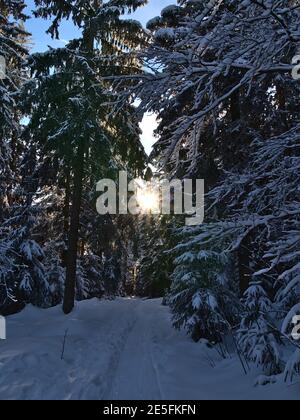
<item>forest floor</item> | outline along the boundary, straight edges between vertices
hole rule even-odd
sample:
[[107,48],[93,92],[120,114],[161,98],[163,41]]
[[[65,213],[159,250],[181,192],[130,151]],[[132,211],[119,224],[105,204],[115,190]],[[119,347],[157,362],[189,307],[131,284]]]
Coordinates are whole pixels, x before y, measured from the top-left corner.
[[[208,349],[205,344],[196,344],[183,332],[172,329],[169,308],[161,306],[161,300],[120,299],[109,301],[94,299],[78,303],[73,313],[67,317],[62,314],[60,307],[43,310],[28,306],[22,313],[7,318],[7,340],[0,340],[0,399],[27,399],[31,400],[52,399],[140,400],[187,399],[185,400],[222,399],[300,399],[300,384],[288,386],[280,381],[274,385],[254,387],[258,371],[254,370],[247,376],[242,372],[242,367],[235,356],[224,360],[218,354],[215,349]],[[63,359],[61,359],[64,337],[67,329]]]

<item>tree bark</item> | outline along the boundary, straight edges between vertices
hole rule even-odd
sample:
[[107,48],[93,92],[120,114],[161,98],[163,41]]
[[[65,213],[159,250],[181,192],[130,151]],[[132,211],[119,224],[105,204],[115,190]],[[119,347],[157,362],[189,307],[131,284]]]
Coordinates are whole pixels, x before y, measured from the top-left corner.
[[230,107],[231,109],[231,114],[232,122],[239,120],[241,118],[240,101],[240,95],[239,91],[237,91],[233,93],[230,99],[231,101]]
[[284,125],[287,130],[289,129],[289,126],[286,112],[287,110],[286,91],[282,85],[278,83],[276,85],[277,94],[277,98],[278,102],[279,110],[281,113],[281,117]]
[[66,169],[65,176],[65,196],[63,213],[64,221],[64,233],[67,235],[69,231],[70,208],[71,188],[71,175],[69,165]]
[[[77,268],[78,248],[80,219],[80,215],[82,200],[83,183],[85,160],[85,153],[88,148],[88,139],[86,138],[80,140],[74,166],[74,178],[73,193],[70,212],[70,219],[68,243],[67,260],[66,275],[64,296],[63,309],[64,313],[67,314],[71,313],[74,307],[76,290],[76,276]],[[83,44],[87,57],[92,57],[95,36],[89,22],[83,32]],[[87,92],[90,86],[90,83],[87,76],[84,81],[85,91]],[[99,0],[95,0],[95,4],[99,4]]]
[[74,171],[74,181],[72,201],[71,208],[69,233],[68,242],[66,276],[63,307],[64,314],[69,314],[73,309],[75,300],[76,278],[78,246],[80,219],[80,213],[82,197],[84,169],[84,157],[85,149],[83,140],[82,139],[78,147],[78,148]]
[[239,283],[241,296],[243,296],[246,291],[248,290],[250,282],[251,277],[250,262],[250,255],[248,245],[248,238],[246,238],[241,245],[239,250],[238,253],[238,263]]
[[[71,175],[70,168],[69,163],[66,167],[65,172],[65,195],[63,212],[63,216],[64,224],[63,222],[64,234],[64,240],[65,242],[68,237],[70,220],[70,210],[71,188]],[[62,267],[66,268],[67,264],[67,243],[66,246],[63,250],[61,254]]]
[[[237,254],[238,264],[239,285],[240,289],[241,296],[243,296],[246,291],[249,287],[250,275],[250,255],[248,247],[248,238],[245,238],[240,247]],[[232,122],[238,121],[241,117],[240,100],[240,92],[236,91],[231,97],[231,101],[230,105]]]

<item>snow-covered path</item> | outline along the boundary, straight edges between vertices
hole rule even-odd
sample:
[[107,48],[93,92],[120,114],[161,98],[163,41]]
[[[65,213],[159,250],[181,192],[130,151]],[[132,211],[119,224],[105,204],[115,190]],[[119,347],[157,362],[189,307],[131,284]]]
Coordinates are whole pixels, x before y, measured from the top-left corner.
[[[256,371],[246,378],[236,358],[221,360],[215,350],[210,350],[204,345],[194,343],[182,332],[175,331],[171,326],[169,309],[162,306],[160,300],[118,299],[114,301],[93,300],[79,303],[71,316],[65,317],[59,307],[43,310],[29,306],[20,314],[8,318],[7,332],[8,336],[6,341],[0,341],[0,399],[103,399],[107,400],[122,399],[146,399],[151,400],[176,399],[300,399],[300,386],[296,385],[288,387],[280,383],[273,386],[253,387]],[[68,329],[64,358],[61,361],[61,355],[64,333]],[[210,366],[211,359],[216,363],[215,369]]]

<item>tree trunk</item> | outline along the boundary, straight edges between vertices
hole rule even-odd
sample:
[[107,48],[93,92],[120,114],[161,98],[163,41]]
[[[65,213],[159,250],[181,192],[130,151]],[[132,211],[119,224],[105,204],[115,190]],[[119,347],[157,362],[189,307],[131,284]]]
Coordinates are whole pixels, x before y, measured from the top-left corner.
[[76,275],[77,264],[78,242],[79,237],[80,215],[83,185],[84,167],[84,151],[85,153],[84,141],[81,140],[78,148],[74,171],[74,181],[73,192],[70,216],[70,223],[68,243],[67,261],[65,286],[63,308],[64,314],[69,314],[74,308],[75,297]]
[[241,118],[240,101],[240,95],[239,91],[237,91],[233,93],[230,99],[231,101],[230,107],[231,109],[231,114],[232,122],[239,120]]
[[83,257],[85,252],[85,243],[84,239],[82,239],[80,245],[80,256]]
[[248,246],[248,238],[245,238],[245,239],[242,243],[238,251],[238,261],[239,283],[241,296],[243,296],[249,287],[251,277],[250,262],[250,254]]
[[69,166],[67,166],[65,174],[65,196],[63,213],[64,221],[64,231],[65,235],[67,235],[69,231],[69,227],[70,209],[71,186],[71,177],[70,170]]
[[[250,255],[248,247],[248,238],[245,238],[240,247],[237,254],[238,264],[239,285],[240,289],[241,296],[243,296],[249,286],[250,276]],[[230,105],[232,122],[238,121],[241,117],[240,100],[240,92],[236,91],[231,97],[231,101]]]
[[61,255],[61,259],[62,267],[66,268],[67,266],[67,240],[69,231],[70,217],[70,210],[71,188],[71,176],[69,163],[66,167],[65,174],[65,195],[63,212],[64,228],[64,242],[66,242],[66,245],[62,251]]
[[287,130],[289,129],[289,126],[287,116],[287,112],[286,114],[287,108],[286,93],[286,89],[279,83],[277,83],[276,86],[277,94],[277,98],[278,102],[279,110],[281,113],[281,117],[284,125]]
[[[69,314],[74,309],[76,282],[77,261],[78,253],[79,230],[80,222],[80,214],[82,198],[83,183],[85,159],[85,153],[88,148],[89,139],[85,138],[85,140],[81,139],[78,147],[77,156],[74,169],[74,177],[73,194],[70,212],[70,218],[68,244],[66,274],[63,310],[65,314]],[[83,34],[83,43],[86,55],[91,58],[93,54],[93,51],[95,35],[88,22]],[[90,83],[87,76],[84,81],[85,91],[87,93],[90,86]],[[99,5],[99,0],[95,0],[95,5]]]

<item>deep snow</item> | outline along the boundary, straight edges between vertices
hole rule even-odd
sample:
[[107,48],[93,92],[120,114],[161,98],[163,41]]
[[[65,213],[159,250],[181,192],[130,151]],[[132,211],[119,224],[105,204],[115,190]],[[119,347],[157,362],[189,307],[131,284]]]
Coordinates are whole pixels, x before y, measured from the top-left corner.
[[[173,399],[300,399],[300,384],[288,386],[282,383],[273,385],[254,387],[255,379],[258,373],[254,369],[251,375],[245,376],[236,357],[222,361],[214,349],[208,349],[204,344],[195,344],[183,333],[172,329],[168,308],[162,306],[160,300],[118,299],[114,301],[94,300],[78,303],[74,312],[67,317],[62,314],[60,307],[44,310],[29,306],[21,313],[7,319],[7,341],[0,341],[0,399],[128,399],[146,399],[150,400]],[[63,361],[61,357],[64,334],[68,330]],[[209,360],[214,360],[216,367],[212,369]]]

